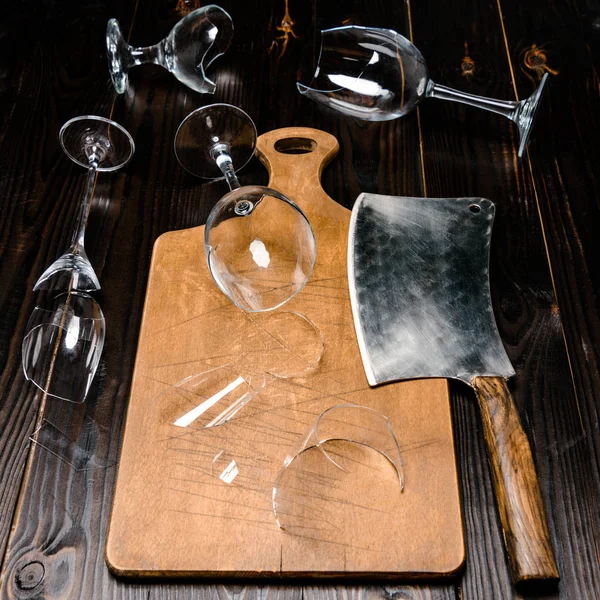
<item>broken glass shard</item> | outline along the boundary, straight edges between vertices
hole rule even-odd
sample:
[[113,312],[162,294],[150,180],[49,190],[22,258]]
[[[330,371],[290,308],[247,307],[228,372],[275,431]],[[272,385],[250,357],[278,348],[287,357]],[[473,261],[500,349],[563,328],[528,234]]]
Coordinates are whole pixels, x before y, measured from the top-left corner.
[[[354,404],[335,405],[323,412],[308,430],[302,441],[290,450],[276,479],[272,493],[272,507],[277,524],[284,532],[330,543],[362,547],[368,537],[370,545],[387,538],[386,532],[397,527],[397,516],[401,507],[400,494],[404,488],[403,467],[399,444],[387,417],[374,409]],[[367,527],[369,535],[361,536],[360,532]],[[383,550],[369,546],[369,550]]]

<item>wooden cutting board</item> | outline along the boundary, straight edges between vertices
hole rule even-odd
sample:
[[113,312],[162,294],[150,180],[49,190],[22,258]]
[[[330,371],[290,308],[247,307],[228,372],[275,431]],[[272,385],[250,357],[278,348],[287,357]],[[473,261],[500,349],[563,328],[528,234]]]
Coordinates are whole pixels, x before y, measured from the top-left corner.
[[[168,387],[190,376],[209,371],[206,381],[213,385],[212,373],[222,373],[225,384],[244,374],[244,356],[269,357],[276,335],[263,335],[265,327],[236,307],[217,289],[208,270],[203,254],[204,226],[164,234],[155,242],[106,550],[107,564],[120,576],[275,577],[352,577],[407,579],[451,576],[462,568],[465,551],[447,381],[443,380],[417,380],[369,388],[363,370],[353,324],[347,281],[347,237],[350,212],[327,196],[320,185],[321,171],[339,152],[335,137],[310,128],[286,128],[263,134],[258,141],[258,156],[270,173],[270,186],[286,194],[303,209],[314,229],[317,245],[317,263],[308,285],[280,311],[299,312],[314,323],[324,339],[324,354],[316,367],[294,378],[262,377],[263,388],[225,426],[206,429],[200,427],[180,428],[173,425],[185,406],[195,404],[177,388]],[[322,411],[344,402],[370,407],[387,415],[401,448],[405,485],[402,494],[391,465],[364,446],[352,469],[331,471],[331,465],[322,464],[323,472],[311,472],[310,495],[297,495],[306,522],[285,532],[278,528],[272,510],[272,486],[283,462]]]

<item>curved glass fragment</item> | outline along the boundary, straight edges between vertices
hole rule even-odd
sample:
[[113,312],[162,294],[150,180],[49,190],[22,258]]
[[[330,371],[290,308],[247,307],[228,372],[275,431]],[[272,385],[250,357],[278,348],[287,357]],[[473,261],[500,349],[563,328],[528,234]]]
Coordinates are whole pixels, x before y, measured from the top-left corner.
[[334,543],[358,545],[354,538],[357,528],[369,527],[370,532],[382,528],[383,536],[373,536],[373,539],[385,539],[385,523],[394,518],[400,493],[404,488],[403,467],[399,444],[387,417],[374,409],[354,404],[340,404],[325,410],[308,430],[301,443],[293,448],[286,458],[273,486],[272,497],[272,508],[278,526],[288,533]]

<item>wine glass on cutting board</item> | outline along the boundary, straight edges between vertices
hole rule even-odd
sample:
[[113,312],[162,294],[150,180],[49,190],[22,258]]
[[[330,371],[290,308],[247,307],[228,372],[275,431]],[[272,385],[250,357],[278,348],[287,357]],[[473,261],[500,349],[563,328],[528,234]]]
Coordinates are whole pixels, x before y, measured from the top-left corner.
[[466,104],[504,116],[517,124],[520,137],[518,156],[522,156],[529,139],[536,114],[548,77],[546,72],[538,87],[530,97],[520,101],[501,100],[474,95],[437,84],[430,79],[425,61],[419,50],[407,39],[393,30],[351,25],[321,31],[321,44],[318,62],[312,81],[308,85],[298,82],[297,87],[300,93],[313,100],[351,117],[368,121],[384,121],[399,118],[411,112],[426,98],[435,98]]
[[303,289],[312,274],[316,258],[316,241],[311,225],[302,210],[289,198],[275,189],[256,185],[240,186],[235,170],[244,167],[254,154],[257,137],[256,128],[251,118],[242,110],[229,104],[214,104],[196,109],[182,121],[175,136],[174,148],[179,163],[191,174],[207,179],[225,179],[230,189],[216,204],[209,214],[204,232],[204,254],[212,277],[219,288],[233,303],[247,313],[249,319],[274,345],[268,353],[257,346],[248,361],[259,370],[264,363],[267,372],[278,378],[294,377],[317,366],[324,349],[322,335],[306,315],[279,309]]
[[257,136],[256,128],[251,118],[239,108],[226,104],[214,104],[197,109],[184,119],[175,135],[175,153],[180,164],[191,174],[207,179],[225,178],[231,191],[221,198],[212,210],[206,223],[204,243],[205,255],[212,277],[220,289],[239,307],[248,312],[264,312],[279,308],[297,294],[304,287],[311,275],[316,258],[316,243],[312,227],[303,212],[291,199],[274,189],[258,185],[241,186],[235,173],[253,157]]

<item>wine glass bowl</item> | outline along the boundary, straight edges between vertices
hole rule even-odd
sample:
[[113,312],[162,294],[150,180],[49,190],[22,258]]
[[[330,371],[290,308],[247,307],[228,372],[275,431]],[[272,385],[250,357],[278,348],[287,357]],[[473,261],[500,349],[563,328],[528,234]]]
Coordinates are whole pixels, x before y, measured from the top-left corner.
[[215,104],[200,108],[188,115],[180,125],[175,138],[175,153],[181,165],[192,174],[212,179],[225,177],[231,191],[220,199],[210,213],[205,229],[205,255],[212,277],[220,289],[239,307],[248,312],[260,312],[274,310],[287,302],[303,288],[311,275],[316,258],[316,243],[312,227],[302,211],[295,203],[280,192],[264,186],[240,186],[234,167],[246,164],[253,155],[257,138],[255,125],[247,114],[235,106],[224,104]]
[[238,307],[250,312],[257,312],[276,309],[284,304],[304,287],[312,272],[316,254],[316,246],[313,231],[301,210],[290,200],[277,191],[263,186],[244,186],[228,193],[220,200],[211,212],[205,230],[205,255],[212,276],[219,287]]
[[147,63],[157,64],[168,70],[181,82],[194,91],[201,93],[214,93],[216,85],[207,75],[206,71],[214,60],[226,52],[233,36],[233,22],[228,13],[217,5],[208,5],[191,12],[176,23],[166,38],[157,44],[149,47],[134,48],[126,42],[118,22],[114,19],[108,20],[106,36],[107,54],[112,83],[117,93],[123,94],[129,87],[128,71],[132,67]]
[[36,307],[29,319],[22,345],[22,365],[26,379],[32,381],[37,387],[50,396],[71,402],[80,403],[85,400],[98,366],[103,347],[105,335],[105,320],[101,309],[97,302],[89,295],[81,292],[66,292],[51,298]]
[[345,115],[368,121],[384,121],[399,118],[411,112],[425,96],[429,79],[425,61],[419,50],[407,39],[392,30],[347,26],[322,31],[319,61],[311,82],[307,86],[298,81],[297,86],[300,93]]
[[510,101],[493,99],[466,93],[434,83],[429,77],[426,64],[420,52],[410,41],[393,30],[350,25],[322,31],[320,52],[317,66],[310,84],[296,83],[299,92],[309,98],[348,116],[369,121],[383,121],[402,117],[416,108],[424,98],[430,97],[463,103],[501,115],[516,123],[520,134],[520,141],[517,155],[521,157],[527,144],[540,100],[548,77],[546,72],[537,89],[530,97],[520,101]]

